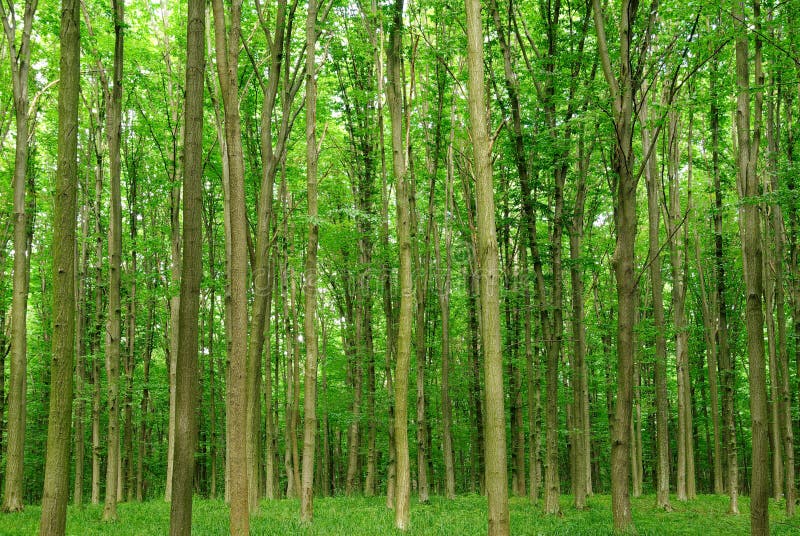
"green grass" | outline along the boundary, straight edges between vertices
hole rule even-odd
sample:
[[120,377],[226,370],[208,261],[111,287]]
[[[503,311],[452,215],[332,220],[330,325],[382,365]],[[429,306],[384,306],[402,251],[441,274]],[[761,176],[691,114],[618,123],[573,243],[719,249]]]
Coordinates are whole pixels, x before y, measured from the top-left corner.
[[[251,534],[283,536],[297,535],[368,536],[401,534],[393,529],[393,514],[384,507],[385,498],[337,498],[316,499],[314,524],[304,527],[298,522],[299,504],[295,499],[263,503],[259,514],[253,517],[251,523]],[[633,500],[634,523],[639,535],[675,535],[729,536],[749,534],[749,501],[747,497],[740,497],[741,515],[733,516],[726,514],[728,500],[724,497],[706,495],[687,503],[672,500],[674,511],[667,513],[656,508],[654,496],[647,496]],[[562,496],[562,517],[543,516],[540,506],[531,506],[525,498],[511,498],[511,534],[516,535],[561,535],[570,536],[611,534],[610,498],[605,494],[590,498],[588,511],[578,511],[572,508],[570,496]],[[102,505],[68,509],[67,534],[79,536],[105,535],[120,536],[160,536],[168,533],[169,505],[160,500],[141,503],[124,503],[119,505],[120,522],[111,524],[101,522]],[[412,502],[410,535],[485,535],[487,530],[485,497],[474,496],[460,496],[452,502],[436,496],[427,505]],[[194,504],[192,533],[199,536],[227,535],[228,511],[221,501],[196,500]],[[37,534],[40,507],[29,506],[20,514],[0,514],[0,535],[19,536]],[[786,520],[782,503],[772,501],[770,507],[771,533],[778,535],[800,534],[800,518]]]

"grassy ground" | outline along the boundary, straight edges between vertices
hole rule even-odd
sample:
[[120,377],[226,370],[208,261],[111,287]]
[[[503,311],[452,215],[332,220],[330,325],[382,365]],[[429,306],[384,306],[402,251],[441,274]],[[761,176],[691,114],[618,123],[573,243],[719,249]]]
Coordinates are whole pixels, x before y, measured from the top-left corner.
[[[307,528],[298,523],[299,503],[291,499],[262,504],[261,512],[251,522],[251,534],[285,536],[295,535],[368,536],[400,534],[393,530],[393,516],[384,506],[385,498],[347,498],[340,497],[315,500],[315,522]],[[741,514],[737,516],[726,515],[727,498],[717,496],[702,496],[690,503],[680,503],[673,498],[674,512],[666,513],[655,508],[653,495],[633,500],[634,523],[640,535],[676,535],[729,536],[749,534],[749,502],[747,497],[740,497]],[[590,498],[588,511],[576,511],[570,505],[571,497],[562,497],[563,516],[558,518],[543,516],[539,507],[531,506],[525,499],[511,498],[511,534],[516,535],[611,535],[610,498],[604,494]],[[102,506],[88,506],[82,510],[70,506],[68,512],[67,535],[160,536],[168,533],[169,506],[161,501],[119,504],[120,522],[106,525],[100,521]],[[479,496],[463,496],[451,501],[435,496],[426,506],[412,502],[410,535],[486,535],[486,500]],[[228,517],[226,506],[220,501],[197,500],[194,505],[193,535],[227,535]],[[0,514],[0,535],[36,535],[40,511],[38,507],[30,506],[21,514]],[[800,518],[786,520],[782,503],[771,502],[771,534],[783,535],[800,534]]]

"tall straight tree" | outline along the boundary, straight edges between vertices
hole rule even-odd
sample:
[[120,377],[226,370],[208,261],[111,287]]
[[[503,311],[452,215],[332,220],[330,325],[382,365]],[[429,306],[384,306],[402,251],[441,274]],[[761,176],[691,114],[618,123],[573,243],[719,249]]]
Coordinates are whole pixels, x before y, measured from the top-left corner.
[[18,25],[13,3],[0,3],[0,13],[7,42],[11,71],[16,133],[13,179],[13,244],[14,250],[11,334],[11,369],[8,399],[8,445],[6,467],[6,476],[2,510],[6,512],[20,511],[23,507],[24,446],[25,436],[27,375],[27,316],[29,280],[28,214],[26,208],[26,172],[28,168],[29,98],[30,45],[33,19],[39,0],[26,0],[22,21],[22,37],[17,39]]
[[[656,502],[658,507],[667,510],[671,509],[669,498],[670,484],[668,423],[669,413],[666,379],[666,345],[662,271],[659,242],[660,217],[659,194],[660,188],[655,151],[650,151],[645,164],[644,173],[646,184],[648,211],[648,265],[652,291],[653,321],[655,332],[654,376],[656,405]],[[652,132],[647,124],[649,111],[646,95],[640,106],[639,114],[643,125],[641,132],[643,147],[653,147],[655,140],[651,140]]]
[[710,125],[712,137],[712,166],[714,181],[714,219],[716,298],[718,308],[717,347],[722,393],[722,405],[724,450],[726,454],[726,485],[730,499],[728,513],[738,514],[738,469],[737,442],[734,417],[735,409],[734,393],[735,377],[735,358],[729,350],[728,333],[728,314],[723,236],[723,193],[721,181],[720,120],[721,113],[718,101],[718,76],[716,64],[712,63],[710,82],[711,103],[710,108]]
[[[751,138],[751,105],[749,39],[744,0],[736,0],[734,5],[737,97],[736,120],[736,137],[738,145],[737,166],[737,181],[740,200],[739,219],[741,237],[746,300],[745,315],[749,369],[750,404],[752,435],[751,515],[751,534],[769,534],[768,496],[769,490],[769,453],[766,378],[764,347],[763,278],[760,208],[757,199],[759,195],[759,181],[756,168],[761,134],[762,101],[763,97],[761,90],[756,90],[755,101],[755,119]],[[760,30],[760,0],[753,0],[753,20],[756,26],[754,67],[756,85],[761,88],[764,82]]]
[[[777,353],[776,357],[780,397],[780,434],[784,455],[784,472],[786,513],[787,517],[793,517],[795,513],[795,502],[796,492],[794,458],[794,435],[791,410],[792,400],[789,382],[788,348],[786,342],[786,307],[784,266],[786,238],[782,205],[776,202],[770,208],[770,224],[773,235],[773,247],[767,263],[774,273],[774,285],[777,332]],[[778,178],[778,164],[780,124],[780,106],[771,98],[767,104],[767,132],[769,161],[768,189],[776,193],[780,189]],[[773,72],[771,79],[774,94],[774,86],[780,82],[781,75]]]
[[[284,112],[281,117],[277,141],[272,133],[272,125],[283,69],[288,66],[291,47],[291,35],[284,34],[287,27],[291,28],[295,11],[294,6],[287,16],[286,0],[279,0],[272,30],[268,20],[261,11],[262,7],[257,1],[256,6],[259,10],[259,21],[270,50],[269,78],[259,80],[264,96],[261,109],[261,157],[263,165],[257,212],[257,225],[253,274],[254,298],[252,307],[250,337],[248,351],[248,429],[248,479],[255,484],[249,487],[250,510],[256,510],[260,496],[259,478],[261,459],[261,401],[259,396],[261,387],[262,353],[271,356],[269,332],[272,294],[272,262],[270,254],[272,239],[270,235],[273,218],[273,194],[275,178],[279,163],[283,157],[291,128],[289,117],[292,102],[301,84],[299,80],[284,80],[285,89],[281,95]],[[272,446],[274,427],[271,413],[272,387],[271,374],[265,374],[264,397],[267,402],[266,429],[266,496],[274,499],[276,488],[274,474],[275,454]]]
[[184,112],[185,129],[183,155],[184,170],[183,181],[183,242],[179,322],[179,340],[175,374],[182,380],[176,384],[176,416],[175,445],[171,504],[170,509],[170,536],[187,536],[191,534],[192,500],[194,469],[194,456],[197,439],[198,373],[198,329],[200,285],[202,276],[203,146],[203,101],[205,58],[205,2],[201,0],[190,0],[188,7],[187,34],[186,85]]
[[106,131],[109,153],[111,196],[109,230],[109,278],[107,326],[105,346],[106,360],[108,419],[108,452],[106,474],[106,490],[103,519],[107,521],[117,520],[117,497],[120,463],[119,386],[121,342],[121,228],[122,224],[121,211],[121,157],[120,152],[123,62],[124,40],[124,0],[112,0],[113,18],[115,38],[112,83],[111,92],[106,94],[107,123]]
[[[224,110],[224,122],[227,164],[229,177],[228,194],[226,201],[230,208],[230,232],[227,238],[230,245],[230,326],[247,326],[247,228],[244,189],[244,173],[238,83],[238,60],[241,31],[241,0],[233,0],[228,10],[224,9],[223,0],[212,0],[214,21],[217,68]],[[246,338],[233,336],[230,341],[230,347],[226,415],[229,428],[228,438],[230,493],[230,530],[232,535],[245,535],[249,533],[249,519],[246,428],[247,417]],[[225,11],[230,12],[230,22],[226,23]]]
[[484,355],[484,362],[486,414],[485,446],[486,468],[486,487],[488,498],[488,533],[493,536],[504,536],[510,533],[506,460],[506,449],[503,383],[503,362],[501,345],[499,299],[499,256],[494,211],[494,196],[491,152],[492,144],[488,130],[488,118],[485,101],[483,33],[480,4],[480,0],[466,0],[466,16],[468,83],[469,129],[473,145],[473,171],[476,185],[477,245],[480,274],[480,324]]
[[78,0],[63,0],[61,6],[60,47],[60,76],[58,106],[58,151],[53,226],[53,322],[50,400],[43,496],[39,532],[40,536],[61,536],[65,533],[69,480],[75,324],[75,294],[74,290],[77,170],[77,145],[80,78],[80,4]]
[[304,424],[301,493],[301,522],[311,522],[313,517],[314,470],[317,423],[316,412],[316,391],[318,348],[316,325],[317,277],[317,253],[319,236],[318,221],[318,187],[317,183],[318,155],[316,129],[317,101],[316,60],[315,50],[317,38],[316,24],[318,7],[316,0],[309,0],[307,6],[306,35],[306,160],[308,216],[308,241],[305,265],[305,292],[304,337],[306,348],[304,391]]
[[[676,480],[678,500],[684,501],[695,498],[694,459],[691,388],[689,373],[689,338],[686,306],[687,270],[685,240],[681,240],[681,229],[685,235],[687,227],[681,214],[681,195],[679,179],[680,156],[679,149],[680,114],[674,107],[667,115],[667,134],[666,147],[668,200],[666,204],[666,221],[670,261],[672,269],[672,306],[677,372],[678,396],[678,408],[677,471]],[[668,86],[665,90],[667,94],[671,93]]]
[[408,530],[410,521],[410,465],[408,443],[408,388],[411,346],[411,334],[413,295],[411,265],[411,214],[409,204],[409,186],[407,177],[406,146],[403,137],[403,106],[404,98],[402,49],[404,0],[395,0],[392,15],[392,23],[387,51],[387,104],[390,112],[392,157],[394,176],[396,183],[397,227],[397,239],[399,251],[399,268],[398,275],[400,298],[396,340],[396,364],[394,382],[394,441],[396,453],[395,508],[395,527],[400,530]]
[[657,12],[657,0],[653,1],[649,9],[650,23],[640,44],[641,50],[632,50],[635,24],[640,5],[638,0],[622,0],[619,9],[618,33],[619,45],[619,73],[614,72],[605,29],[605,19],[600,0],[592,0],[600,61],[613,103],[612,119],[615,133],[611,162],[613,170],[612,185],[615,194],[614,213],[616,232],[613,265],[617,289],[617,388],[611,433],[611,476],[612,510],[615,530],[623,531],[631,529],[632,523],[629,483],[633,380],[633,368],[635,349],[634,334],[637,294],[637,279],[634,273],[636,226],[636,195],[638,175],[634,169],[633,128],[634,97],[639,85],[641,73],[639,67],[634,68],[632,58],[643,57],[649,44],[650,28]]

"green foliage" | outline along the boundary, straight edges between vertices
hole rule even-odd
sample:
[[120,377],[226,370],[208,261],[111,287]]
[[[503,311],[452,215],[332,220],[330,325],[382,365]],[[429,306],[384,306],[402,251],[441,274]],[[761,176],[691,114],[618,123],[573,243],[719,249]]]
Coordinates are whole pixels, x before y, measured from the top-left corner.
[[[392,512],[385,508],[385,498],[351,498],[337,497],[316,499],[314,525],[302,526],[298,519],[299,503],[295,499],[264,503],[260,514],[251,520],[251,534],[266,536],[346,534],[356,536],[394,535]],[[749,502],[746,497],[740,500],[741,515],[733,516],[726,514],[727,502],[724,497],[700,496],[694,501],[683,503],[673,500],[674,511],[668,513],[656,508],[654,496],[645,496],[633,500],[635,525],[640,536],[697,535],[727,534],[732,536],[749,532]],[[581,511],[571,508],[571,496],[561,496],[562,517],[544,516],[538,506],[531,506],[527,499],[511,498],[510,505],[512,535],[541,535],[599,536],[613,534],[609,496],[598,495],[589,499],[589,510]],[[67,535],[94,536],[109,534],[117,536],[160,536],[169,529],[169,504],[161,501],[119,504],[120,522],[111,526],[100,521],[101,505],[80,509],[70,506],[68,512]],[[486,498],[469,494],[450,501],[434,496],[428,504],[412,503],[410,535],[454,535],[465,536],[486,534]],[[223,502],[195,499],[192,533],[201,536],[224,535],[228,533],[228,512]],[[39,517],[39,507],[30,507],[20,514],[0,516],[0,533],[9,536],[24,536],[35,534]],[[773,521],[771,535],[791,535],[800,530],[800,519],[785,520],[781,502],[770,502],[770,515]]]

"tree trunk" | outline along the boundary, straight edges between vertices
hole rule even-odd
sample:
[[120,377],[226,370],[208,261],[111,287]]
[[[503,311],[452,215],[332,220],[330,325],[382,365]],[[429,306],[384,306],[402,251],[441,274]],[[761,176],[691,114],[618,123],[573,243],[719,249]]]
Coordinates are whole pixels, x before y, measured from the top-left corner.
[[[218,75],[224,107],[229,187],[227,202],[230,208],[230,233],[228,237],[230,245],[230,326],[247,326],[247,231],[244,188],[244,171],[239,109],[238,78],[238,59],[240,42],[241,0],[234,0],[231,6],[225,10],[222,0],[212,0],[216,45]],[[231,337],[227,397],[226,420],[229,426],[230,492],[231,503],[230,516],[230,531],[232,535],[244,535],[249,533],[249,519],[247,459],[247,377],[246,372],[247,350],[245,337]],[[226,28],[225,11],[230,13],[230,26]]]
[[170,513],[170,536],[191,535],[192,517],[192,497],[195,453],[198,431],[197,418],[199,398],[198,328],[200,287],[202,276],[203,149],[202,145],[203,101],[205,58],[204,38],[205,26],[205,4],[199,0],[189,2],[187,31],[186,90],[184,110],[185,129],[183,163],[183,237],[179,326],[180,337],[176,362],[176,374],[181,380],[176,386],[176,415],[175,452]]
[[150,297],[150,302],[148,307],[146,340],[143,358],[143,388],[140,406],[140,417],[137,474],[137,500],[142,501],[146,494],[147,483],[144,472],[145,458],[151,432],[149,428],[150,396],[150,366],[153,349],[155,306],[155,296],[152,285],[148,283],[148,293]]
[[540,369],[538,355],[538,348],[533,348],[531,301],[527,254],[526,249],[522,247],[520,262],[522,266],[524,316],[524,340],[528,396],[527,400],[529,421],[528,425],[529,431],[529,479],[528,497],[531,503],[538,501],[539,491],[541,484],[540,444],[541,414],[541,398]]
[[[176,363],[178,351],[179,337],[180,284],[181,262],[181,186],[179,150],[180,139],[185,133],[176,131],[179,120],[179,107],[181,103],[173,79],[173,73],[169,50],[170,44],[166,20],[167,7],[166,0],[161,0],[161,5],[163,28],[163,44],[165,51],[164,57],[167,71],[167,90],[169,97],[169,107],[171,114],[171,154],[167,166],[169,178],[173,186],[170,191],[170,283],[169,314],[170,312],[168,357],[169,411],[167,457],[167,467],[165,487],[165,499],[168,503],[171,500],[174,462],[176,423]],[[224,182],[228,164],[223,162],[223,184]],[[221,143],[221,152],[225,160],[226,146]]]
[[27,351],[27,310],[30,270],[28,238],[29,216],[26,206],[26,172],[28,168],[29,120],[29,83],[31,30],[37,4],[36,0],[25,0],[21,41],[17,49],[17,22],[13,4],[0,7],[0,12],[7,42],[11,72],[16,132],[14,166],[12,183],[13,195],[13,245],[14,251],[11,326],[11,350],[8,407],[6,475],[2,508],[3,512],[17,512],[23,509],[24,477],[24,446],[26,431]]
[[581,262],[582,254],[582,243],[584,232],[584,215],[587,187],[588,161],[590,156],[586,154],[583,134],[578,142],[578,173],[571,225],[569,229],[570,259],[570,278],[572,293],[572,320],[573,354],[571,366],[571,380],[573,388],[573,408],[575,421],[572,436],[575,466],[575,480],[572,484],[575,508],[581,510],[587,507],[586,498],[590,491],[591,474],[590,470],[591,456],[589,436],[588,409],[588,387],[586,356],[586,330],[584,316],[585,311],[583,270]]
[[451,251],[452,237],[452,227],[449,223],[449,216],[453,210],[453,181],[454,177],[453,154],[453,142],[455,130],[455,124],[453,120],[455,108],[451,111],[451,127],[447,155],[447,180],[445,188],[445,201],[442,233],[444,238],[445,248],[445,255],[444,266],[441,258],[440,243],[438,236],[434,238],[437,272],[437,280],[439,284],[439,303],[441,315],[441,358],[442,362],[441,376],[442,446],[445,477],[445,497],[454,500],[456,491],[452,427],[452,403],[450,397],[450,314],[451,273],[452,265]]
[[60,67],[58,133],[58,161],[56,177],[53,230],[53,323],[50,403],[48,425],[43,497],[39,532],[40,536],[60,536],[65,533],[67,500],[69,491],[70,441],[73,388],[73,369],[75,326],[74,260],[75,248],[77,174],[77,145],[80,72],[80,10],[78,0],[62,0],[60,35]]
[[404,0],[395,0],[392,18],[392,25],[387,52],[388,83],[386,96],[390,114],[392,158],[396,186],[397,220],[397,237],[400,261],[398,276],[400,295],[399,316],[397,326],[396,366],[394,380],[394,441],[396,452],[395,509],[395,527],[403,532],[410,528],[410,470],[408,440],[408,382],[411,347],[411,335],[413,292],[411,268],[411,215],[409,205],[409,186],[407,177],[406,146],[403,140],[403,105],[404,97],[402,48]]
[[104,521],[114,521],[118,519],[117,513],[119,470],[121,460],[120,445],[119,410],[121,334],[121,187],[121,160],[120,156],[122,89],[124,38],[124,0],[112,0],[115,37],[115,44],[112,89],[102,88],[106,94],[106,107],[108,111],[106,131],[109,154],[110,182],[111,190],[109,225],[109,244],[108,249],[109,265],[108,312],[105,348],[106,356],[108,426],[108,449],[106,475],[106,492],[103,516]]
[[667,169],[669,198],[666,210],[667,231],[672,272],[672,299],[673,323],[675,331],[675,340],[678,390],[677,491],[678,500],[684,501],[695,498],[688,491],[694,488],[693,469],[694,465],[692,425],[692,405],[690,387],[688,352],[688,323],[686,315],[686,253],[679,232],[682,225],[685,231],[687,216],[681,215],[680,185],[678,175],[680,162],[679,157],[679,118],[678,111],[674,109],[668,114]]
[[76,385],[75,389],[78,395],[74,418],[75,462],[75,475],[73,487],[73,503],[80,508],[83,504],[83,492],[85,457],[85,433],[86,355],[86,280],[88,269],[88,249],[89,221],[88,192],[85,184],[83,190],[84,197],[81,207],[81,248],[76,273],[77,294],[76,331],[77,342],[76,346],[77,358]]
[[712,134],[712,166],[714,178],[715,204],[714,218],[715,240],[715,258],[716,298],[718,309],[718,322],[717,341],[720,384],[722,389],[722,406],[723,426],[722,435],[726,461],[726,474],[725,485],[730,497],[728,513],[738,514],[738,465],[734,415],[735,411],[734,393],[735,375],[735,357],[729,354],[725,266],[723,239],[723,201],[721,183],[719,129],[720,131],[720,112],[718,101],[717,71],[713,62],[710,80],[710,91],[711,95],[710,118]]
[[[786,338],[786,314],[784,269],[786,240],[782,208],[778,202],[770,207],[771,219],[768,224],[772,227],[774,247],[770,261],[771,269],[774,273],[777,335],[777,363],[779,388],[780,424],[780,440],[783,446],[784,460],[783,466],[787,517],[793,517],[795,512],[796,488],[795,484],[794,449],[794,435],[791,417],[791,396],[789,386],[789,371]],[[779,147],[780,105],[776,106],[773,100],[769,98],[767,112],[768,163],[769,175],[768,188],[775,192],[779,191],[777,164]],[[774,73],[771,82],[774,87],[776,82]]]
[[133,443],[134,430],[133,425],[133,399],[135,354],[137,295],[137,280],[138,276],[137,263],[137,208],[137,171],[138,162],[134,161],[128,165],[129,182],[128,191],[129,220],[131,245],[130,262],[128,270],[130,281],[130,288],[127,307],[127,354],[125,362],[125,372],[126,382],[125,389],[124,412],[125,421],[124,430],[127,500],[132,501],[134,497],[136,474],[134,468]]
[[620,59],[619,64],[619,77],[612,71],[611,60],[605,33],[605,19],[599,0],[593,0],[594,17],[602,68],[613,99],[613,123],[617,133],[612,158],[613,177],[612,182],[615,193],[614,219],[616,227],[616,246],[612,262],[617,286],[617,389],[611,436],[611,469],[612,513],[615,530],[623,531],[632,529],[632,520],[629,490],[629,462],[633,377],[635,312],[637,296],[637,282],[634,274],[636,229],[637,225],[636,202],[637,178],[634,174],[633,129],[634,92],[636,88],[631,64],[633,24],[640,4],[626,0],[620,5],[619,34]]
[[[737,179],[740,201],[740,225],[746,298],[745,316],[749,370],[750,402],[752,433],[752,478],[750,488],[751,502],[751,533],[756,534],[767,534],[769,530],[768,499],[769,478],[768,465],[769,446],[767,428],[766,366],[764,356],[764,339],[762,249],[760,229],[761,219],[756,199],[760,194],[756,165],[760,141],[762,94],[760,90],[756,90],[754,131],[751,138],[751,122],[749,58],[747,28],[745,24],[744,2],[736,3],[734,15],[736,22],[736,68],[737,88],[736,135],[738,146],[737,169]],[[757,87],[763,87],[762,56],[760,38],[756,34],[755,59],[755,83]],[[753,16],[757,32],[760,27],[760,4],[758,0],[753,1]]]
[[481,331],[484,353],[484,368],[486,391],[486,483],[488,498],[488,533],[497,536],[507,535],[510,531],[506,463],[506,452],[502,354],[500,333],[498,248],[494,212],[493,177],[488,120],[485,103],[483,34],[479,0],[466,0],[466,16],[468,83],[469,127],[473,144],[473,168],[476,184],[477,239],[479,264],[482,275],[480,279],[481,315]]
[[[396,350],[396,326],[391,284],[391,264],[389,260],[389,192],[387,177],[383,108],[383,99],[379,97],[377,107],[377,121],[379,148],[381,163],[381,206],[379,238],[384,259],[381,264],[382,298],[383,312],[386,325],[386,347],[384,365],[385,381],[387,397],[387,423],[388,449],[386,471],[386,506],[390,509],[394,508],[396,491],[396,457],[394,395],[394,387],[392,373],[392,365]],[[377,95],[384,95],[383,57],[381,47],[375,47],[377,90]],[[379,25],[379,42],[383,42],[383,26]],[[377,3],[373,1],[372,13],[377,13]]]
[[315,448],[317,427],[316,408],[316,391],[318,348],[316,325],[318,225],[317,162],[318,157],[316,129],[317,91],[315,48],[317,40],[317,0],[309,0],[308,5],[306,28],[306,165],[308,216],[308,241],[305,265],[305,292],[304,337],[306,348],[304,387],[304,431],[301,490],[301,521],[307,523],[313,521],[313,495]]
[[[285,42],[286,16],[286,1],[282,0],[277,3],[273,37],[263,17],[258,17],[268,41],[271,59],[267,81],[259,80],[264,95],[261,110],[261,158],[263,168],[257,210],[257,223],[253,280],[254,292],[248,352],[248,410],[247,423],[248,453],[249,505],[252,512],[257,511],[262,485],[261,478],[261,400],[262,354],[267,353],[267,371],[271,358],[270,337],[270,315],[273,287],[271,251],[272,241],[271,233],[273,218],[273,190],[279,162],[285,154],[286,140],[291,128],[287,115],[297,90],[287,88],[285,79],[282,95],[283,114],[281,118],[277,139],[273,139],[272,125],[277,95],[280,88],[281,74],[290,51]],[[272,476],[274,470],[275,456],[272,446],[274,432],[271,411],[272,388],[271,375],[267,372],[264,383],[266,406],[266,496],[271,499],[275,497],[276,486]]]

